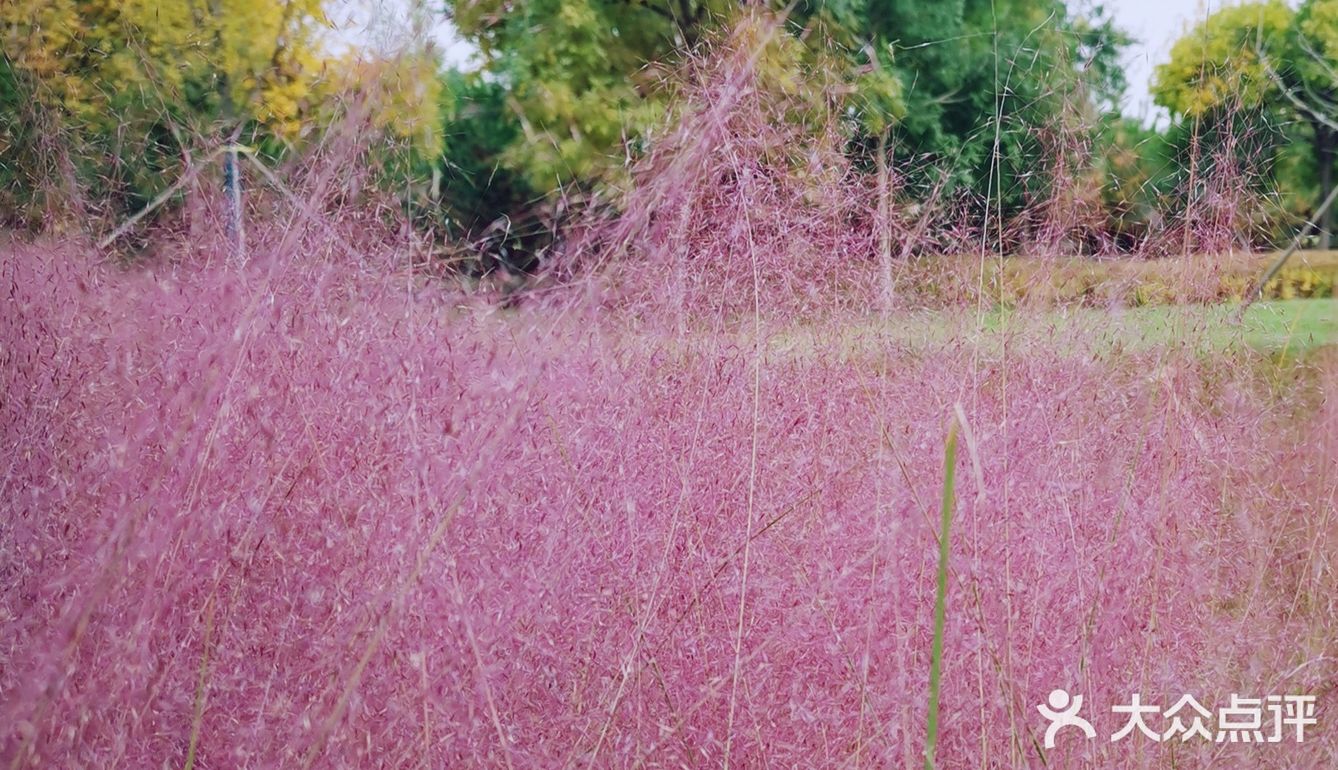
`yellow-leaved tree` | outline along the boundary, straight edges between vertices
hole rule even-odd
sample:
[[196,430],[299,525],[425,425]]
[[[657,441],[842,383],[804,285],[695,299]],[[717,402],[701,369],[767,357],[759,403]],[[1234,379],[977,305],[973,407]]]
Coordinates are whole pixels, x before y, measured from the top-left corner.
[[[189,154],[239,135],[244,141],[292,142],[303,133],[303,116],[311,109],[324,66],[320,35],[323,18],[321,0],[8,0],[0,5],[0,108],[11,117],[0,130],[0,173],[21,215],[42,207],[41,189],[50,190],[54,175],[68,192],[71,185],[79,187],[89,200],[108,205],[113,213],[138,206],[171,183]],[[48,163],[54,149],[64,158],[60,164]]]
[[[1338,183],[1338,0],[1303,0],[1295,10],[1282,0],[1264,0],[1226,6],[1205,17],[1172,47],[1169,61],[1157,68],[1151,94],[1177,121],[1188,122],[1204,133],[1233,122],[1244,126],[1236,132],[1250,138],[1265,137],[1279,147],[1265,149],[1277,153],[1279,172],[1281,186],[1301,190],[1315,184],[1319,192],[1310,195],[1312,212]],[[1329,249],[1338,230],[1338,209],[1330,209],[1319,224],[1321,248]],[[1289,155],[1301,158],[1302,164],[1282,163],[1288,158],[1278,150],[1293,150]]]

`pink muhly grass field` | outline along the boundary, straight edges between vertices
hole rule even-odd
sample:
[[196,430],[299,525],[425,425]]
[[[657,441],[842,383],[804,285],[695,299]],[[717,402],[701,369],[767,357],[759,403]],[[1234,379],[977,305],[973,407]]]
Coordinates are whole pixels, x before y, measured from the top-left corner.
[[[960,409],[937,758],[938,767],[1322,767],[1338,765],[1335,683],[1338,424],[1333,361],[1271,362],[1241,351],[1205,353],[1189,339],[1135,353],[1040,319],[986,334],[977,309],[939,345],[907,346],[894,332],[901,287],[887,260],[983,240],[893,213],[844,163],[837,133],[788,134],[746,66],[715,80],[643,165],[619,217],[592,226],[573,254],[553,271],[570,282],[503,310],[405,269],[422,252],[391,237],[357,258],[324,235],[251,227],[251,259],[236,267],[223,243],[191,243],[188,257],[110,266],[76,243],[0,247],[0,465],[0,767],[920,767],[924,763],[945,436]],[[1135,692],[1163,707],[1189,692],[1215,708],[1231,695],[1315,694],[1320,722],[1301,745],[1107,740],[1123,723],[1108,710]],[[1048,751],[1037,705],[1059,686],[1084,696],[1097,740],[1066,734]]]
[[[1062,353],[1044,337],[1009,336],[1003,348],[968,339],[919,353],[872,335],[855,348],[832,337],[803,355],[777,352],[764,325],[729,335],[627,329],[619,312],[535,302],[505,313],[459,299],[381,264],[352,265],[314,240],[280,254],[263,242],[246,269],[166,263],[150,269],[95,268],[74,246],[7,247],[0,258],[4,468],[0,533],[0,757],[11,767],[207,767],[918,766],[923,760],[943,441],[956,404],[967,418],[952,539],[938,762],[944,767],[1041,765],[1039,702],[1056,686],[1085,694],[1099,740],[1064,739],[1044,757],[1049,766],[1331,765],[1338,751],[1326,720],[1334,703],[1332,521],[1338,418],[1331,400],[1315,406],[1270,393],[1267,381],[1185,350],[1113,355],[1074,338]],[[1319,693],[1320,726],[1303,745],[1107,742],[1119,725],[1106,709],[1136,691],[1163,705],[1187,692],[1223,702],[1228,694]],[[1336,372],[1321,365],[1312,375],[1329,393]]]

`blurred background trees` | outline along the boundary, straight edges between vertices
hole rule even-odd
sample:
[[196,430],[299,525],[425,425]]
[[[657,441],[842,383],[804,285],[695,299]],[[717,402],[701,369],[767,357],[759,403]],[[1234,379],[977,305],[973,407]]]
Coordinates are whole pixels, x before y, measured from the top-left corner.
[[[1170,132],[1178,145],[1179,176],[1205,176],[1212,168],[1215,151],[1224,150],[1245,168],[1246,175],[1259,188],[1281,194],[1279,200],[1291,201],[1293,216],[1302,217],[1334,188],[1334,164],[1338,157],[1338,104],[1334,98],[1338,79],[1338,0],[1305,0],[1296,11],[1280,0],[1228,6],[1208,16],[1175,44],[1169,61],[1157,69],[1153,85],[1154,98],[1171,112],[1174,122]],[[1330,249],[1335,220],[1332,214],[1320,226],[1319,247]]]
[[[1010,217],[1050,195],[1048,174],[1036,166],[1056,148],[1047,142],[1060,122],[1095,119],[1097,111],[1113,109],[1123,85],[1117,57],[1126,38],[1099,12],[1093,17],[1072,14],[1060,0],[1009,0],[1001,4],[977,0],[847,0],[843,2],[775,3],[775,10],[788,9],[786,32],[804,43],[769,61],[772,82],[783,82],[787,65],[828,74],[815,99],[838,94],[850,114],[851,152],[867,158],[880,147],[890,153],[906,195],[941,195],[971,203],[978,215],[990,206]],[[506,91],[515,140],[493,156],[494,166],[521,177],[531,192],[597,186],[612,182],[651,140],[674,96],[674,72],[686,54],[737,22],[743,11],[737,2],[575,0],[512,4],[464,0],[446,5],[461,34],[477,47],[487,81]],[[495,112],[479,112],[492,122],[503,116]]]
[[59,189],[63,201],[78,197],[121,213],[142,204],[173,181],[185,158],[201,148],[200,138],[228,134],[290,143],[312,128],[307,118],[315,100],[322,61],[317,39],[322,12],[321,0],[291,0],[279,4],[264,0],[12,0],[0,6],[0,38],[5,56],[0,66],[0,109],[17,120],[7,121],[0,151],[0,174],[12,197],[10,218],[31,217],[51,208],[50,196]]
[[810,0],[746,6],[732,0],[458,0],[405,6],[419,21],[447,19],[474,53],[468,66],[447,67],[423,40],[372,53],[331,36],[323,0],[11,0],[0,7],[0,210],[9,226],[52,223],[81,205],[78,223],[113,221],[144,205],[208,152],[234,139],[254,147],[274,163],[302,156],[331,125],[353,118],[376,139],[364,141],[370,189],[393,196],[411,222],[474,253],[460,263],[473,272],[534,270],[570,205],[617,206],[630,166],[654,146],[699,58],[744,21],[785,14],[779,37],[759,50],[767,81],[840,116],[855,167],[874,174],[879,156],[890,166],[902,203],[936,202],[972,219],[997,222],[989,241],[1006,251],[1038,249],[1102,252],[1136,249],[1169,203],[1198,216],[1221,216],[1233,194],[1252,196],[1250,237],[1266,243],[1308,212],[1335,181],[1338,0],[1306,0],[1295,10],[1280,0],[1225,7],[1187,31],[1156,75],[1153,96],[1171,114],[1168,125],[1152,127],[1118,114],[1124,79],[1118,56],[1128,40],[1098,5],[1078,7],[1058,0]]

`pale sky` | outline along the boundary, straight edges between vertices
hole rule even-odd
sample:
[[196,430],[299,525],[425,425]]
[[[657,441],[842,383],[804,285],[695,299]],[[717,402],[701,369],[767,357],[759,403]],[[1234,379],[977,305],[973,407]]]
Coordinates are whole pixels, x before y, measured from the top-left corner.
[[435,43],[446,64],[457,67],[468,67],[472,61],[474,48],[459,38],[451,24],[438,9],[441,4],[428,0],[328,0],[325,5],[326,14],[332,28],[331,46],[339,49],[357,46],[379,50],[392,50],[415,42],[419,35],[427,36]]
[[1164,111],[1153,104],[1148,90],[1155,66],[1166,61],[1172,44],[1197,21],[1202,19],[1210,12],[1227,4],[1219,0],[1105,0],[1104,6],[1120,27],[1135,38],[1135,42],[1127,50],[1123,60],[1129,85],[1126,100],[1122,107],[1124,113],[1150,123],[1164,119]]
[[[1123,112],[1129,116],[1142,118],[1148,123],[1166,120],[1165,112],[1153,104],[1148,91],[1155,66],[1166,61],[1172,44],[1195,23],[1202,20],[1210,13],[1224,6],[1240,4],[1240,0],[1106,0],[1102,3],[1123,29],[1137,39],[1123,58],[1129,87]],[[1299,0],[1286,0],[1293,7],[1299,6]]]
[[[1240,0],[1070,0],[1071,6],[1090,6],[1100,2],[1114,18],[1117,24],[1137,40],[1127,50],[1123,60],[1128,78],[1128,94],[1122,107],[1125,114],[1151,122],[1164,120],[1164,113],[1151,102],[1149,87],[1154,67],[1166,60],[1171,46],[1191,25],[1216,9]],[[438,7],[436,3],[424,3],[413,0],[336,0],[330,4],[330,16],[342,29],[338,36],[350,42],[357,40],[363,44],[392,45],[403,40],[411,23],[409,9],[416,7],[423,9]],[[458,39],[451,25],[440,14],[421,10],[417,28],[432,37],[446,62],[455,66],[468,66],[472,58],[472,47]]]

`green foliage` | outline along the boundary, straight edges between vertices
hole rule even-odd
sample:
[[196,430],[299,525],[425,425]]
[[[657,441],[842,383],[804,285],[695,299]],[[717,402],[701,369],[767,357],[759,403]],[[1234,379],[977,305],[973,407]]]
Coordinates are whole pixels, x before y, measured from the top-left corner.
[[[849,118],[853,152],[867,160],[886,138],[912,195],[947,185],[943,193],[983,203],[991,199],[1010,214],[1048,196],[1052,180],[1037,169],[1061,139],[1045,136],[1059,122],[1080,135],[1095,126],[1094,110],[1114,104],[1124,84],[1116,57],[1126,40],[1099,8],[1091,17],[1070,13],[1061,0],[829,0],[767,3],[772,13],[785,13],[787,35],[759,47],[759,80],[794,98],[835,101]],[[530,190],[544,192],[574,185],[584,187],[617,186],[622,171],[654,137],[672,103],[677,69],[685,54],[737,24],[749,11],[724,0],[583,0],[510,3],[500,0],[459,0],[446,5],[460,33],[479,48],[486,77],[500,88],[519,128],[491,165],[522,177]]]
[[1210,158],[1228,139],[1230,154],[1242,160],[1247,176],[1281,193],[1283,213],[1280,223],[1300,213],[1292,202],[1300,200],[1319,201],[1334,185],[1333,172],[1338,155],[1338,105],[1334,98],[1338,72],[1338,3],[1333,0],[1306,0],[1296,12],[1280,0],[1225,7],[1208,16],[1173,46],[1170,60],[1156,69],[1152,92],[1157,102],[1171,111],[1177,122],[1171,133],[1179,136],[1179,163],[1190,173],[1202,177],[1212,173],[1211,165],[1200,167],[1198,158]]
[[505,85],[510,105],[519,119],[523,140],[510,144],[500,159],[539,189],[551,189],[574,180],[590,179],[611,163],[617,165],[617,149],[623,137],[642,133],[656,121],[664,106],[656,97],[658,71],[652,65],[661,63],[680,45],[691,44],[728,4],[724,3],[675,3],[668,5],[597,0],[538,0],[517,5],[500,0],[448,2],[447,7],[460,33],[478,47],[489,75]]
[[928,3],[921,0],[895,0],[869,4],[869,30],[892,46],[899,75],[907,85],[907,117],[893,132],[898,153],[913,160],[912,170],[922,169],[921,184],[935,183],[941,170],[948,170],[949,192],[957,188],[973,193],[976,200],[995,199],[1008,213],[1046,196],[1051,179],[1037,172],[1042,160],[1055,154],[1041,140],[1045,129],[1059,125],[1081,134],[1094,127],[1085,114],[1098,103],[1113,103],[1124,85],[1116,57],[1127,40],[1097,8],[1092,18],[1069,14],[1062,2],[955,0]]
[[503,164],[505,153],[524,138],[520,122],[509,102],[509,94],[502,85],[477,73],[449,71],[443,75],[442,104],[444,151],[438,163],[441,205],[439,211],[451,236],[482,243],[484,247],[464,266],[468,272],[487,272],[500,264],[523,270],[532,268],[535,255],[547,245],[551,231],[533,220],[535,204],[543,198],[530,185],[525,175]]
[[1101,124],[1096,161],[1105,231],[1119,249],[1133,249],[1148,232],[1152,221],[1163,210],[1170,191],[1174,189],[1176,166],[1173,160],[1175,151],[1166,135],[1135,120],[1116,115],[1106,115]]
[[299,135],[320,69],[316,36],[321,0],[214,0],[196,2],[192,0],[12,0],[0,6],[0,38],[5,54],[6,73],[0,99],[20,99],[34,108],[21,116],[30,132],[36,125],[63,130],[62,143],[72,177],[92,199],[123,209],[138,205],[171,184],[194,136],[209,135],[219,123],[249,126],[252,137],[261,134],[287,140]]
[[[681,0],[630,2],[623,0],[541,0],[517,5],[498,0],[447,2],[458,31],[479,48],[487,74],[506,89],[508,105],[519,119],[520,137],[498,155],[501,164],[524,176],[531,188],[543,190],[607,180],[636,154],[663,120],[674,92],[673,74],[685,54],[743,18],[739,4],[720,0]],[[794,45],[780,39],[766,44],[759,66],[766,71],[762,80],[781,85],[798,82],[798,66],[805,65],[841,82],[838,91],[850,94],[850,109],[859,122],[880,131],[902,114],[901,83],[888,65],[891,56],[869,47],[859,25],[864,10],[861,2],[800,3],[790,11],[787,26],[794,40],[805,39],[810,45]]]
[[51,154],[43,151],[39,121],[29,104],[30,85],[25,82],[27,74],[14,66],[8,56],[0,55],[0,113],[10,118],[0,121],[0,226],[19,227],[37,222],[46,207],[42,195],[42,180],[56,176],[50,164]]
[[1338,117],[1338,103],[1334,97],[1338,92],[1338,0],[1307,0],[1299,8],[1288,31],[1285,51],[1288,55],[1283,72],[1283,86],[1293,93],[1295,100],[1288,100],[1309,118],[1323,117],[1332,120]]
[[502,86],[477,74],[451,70],[444,74],[442,114],[445,150],[441,162],[442,189],[450,202],[455,220],[469,230],[488,224],[492,213],[507,210],[534,198],[534,192],[520,175],[502,166],[499,159],[523,135],[518,119],[507,103],[507,92]]
[[1273,74],[1281,68],[1294,13],[1280,0],[1225,7],[1209,16],[1173,45],[1169,61],[1156,68],[1152,89],[1155,100],[1178,117],[1203,118],[1228,110],[1259,110],[1274,103],[1277,97]]
[[955,417],[950,425],[945,443],[944,458],[944,477],[942,489],[939,539],[939,552],[935,598],[934,630],[931,646],[931,663],[929,675],[929,695],[924,768],[934,770],[939,728],[939,706],[941,691],[941,674],[945,631],[951,546],[950,530],[955,508],[955,477],[958,422]]
[[[890,49],[867,46],[860,27],[863,2],[797,3],[778,31],[773,9],[747,9],[728,1],[540,0],[519,5],[492,0],[446,4],[459,32],[478,47],[483,67],[475,76],[451,75],[449,90],[458,94],[447,122],[442,213],[465,232],[505,232],[505,255],[494,255],[513,269],[534,261],[530,234],[543,229],[535,224],[535,207],[551,205],[554,194],[615,193],[624,186],[627,168],[656,138],[656,130],[665,125],[688,73],[687,57],[707,45],[749,51],[758,84],[773,91],[787,118],[800,123],[823,119],[838,105],[853,125],[881,132],[904,114],[901,80],[891,67]],[[497,248],[492,234],[484,248]]]

